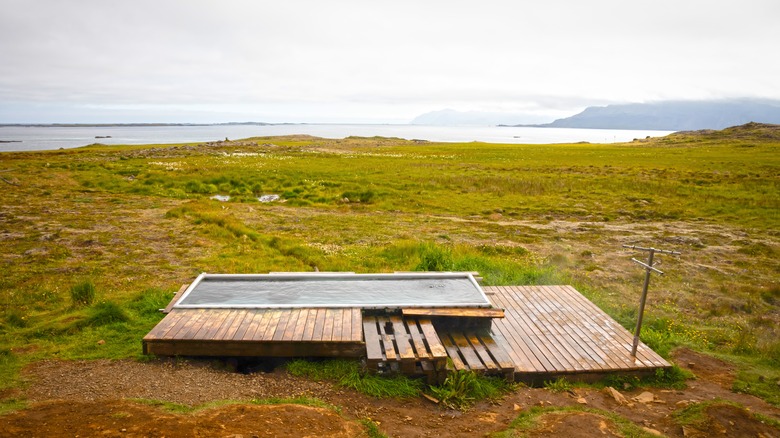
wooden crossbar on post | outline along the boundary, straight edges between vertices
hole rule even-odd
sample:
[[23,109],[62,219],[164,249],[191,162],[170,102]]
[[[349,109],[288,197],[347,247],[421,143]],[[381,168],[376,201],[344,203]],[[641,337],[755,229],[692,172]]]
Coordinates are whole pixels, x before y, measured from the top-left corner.
[[636,359],[636,353],[638,346],[643,318],[644,311],[650,279],[650,275],[653,271],[663,276],[663,272],[653,267],[655,253],[660,253],[678,255],[682,253],[675,251],[663,250],[651,247],[650,248],[640,247],[633,245],[623,245],[624,248],[628,248],[648,252],[648,260],[646,264],[634,258],[630,260],[644,267],[646,272],[640,303],[637,321],[632,345],[631,356]]

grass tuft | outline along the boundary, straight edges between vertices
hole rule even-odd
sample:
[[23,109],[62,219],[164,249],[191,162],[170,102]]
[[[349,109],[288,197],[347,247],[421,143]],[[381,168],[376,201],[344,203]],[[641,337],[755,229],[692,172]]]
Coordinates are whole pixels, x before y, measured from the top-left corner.
[[441,386],[432,386],[429,388],[432,395],[439,400],[441,404],[452,409],[464,410],[481,400],[494,400],[505,394],[513,389],[513,385],[498,377],[490,377],[480,376],[472,371],[460,370],[450,374]]
[[369,418],[365,418],[358,421],[362,424],[362,425],[368,438],[387,438],[387,435],[381,432],[377,423]]
[[544,387],[549,390],[553,392],[566,392],[572,390],[573,386],[565,377],[560,377],[553,381],[544,381]]
[[85,326],[98,327],[115,323],[128,322],[130,318],[124,309],[115,303],[110,301],[105,301],[97,304],[91,308],[88,316],[83,322]]
[[79,307],[88,306],[92,304],[96,297],[96,289],[94,284],[89,280],[77,284],[71,287],[70,292],[71,303],[75,307]]
[[420,256],[420,263],[413,269],[416,271],[453,271],[455,267],[452,254],[452,250],[450,248],[444,247],[429,243],[422,243],[419,248]]

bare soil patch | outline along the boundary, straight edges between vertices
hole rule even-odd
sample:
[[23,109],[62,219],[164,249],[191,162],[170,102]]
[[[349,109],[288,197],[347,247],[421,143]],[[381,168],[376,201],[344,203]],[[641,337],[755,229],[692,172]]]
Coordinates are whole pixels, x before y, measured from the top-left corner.
[[576,412],[578,413],[558,413],[545,415],[541,418],[537,427],[533,432],[528,435],[531,437],[541,437],[558,436],[570,438],[590,438],[595,436],[610,437],[621,437],[613,421],[607,419],[602,416],[588,413]]
[[694,373],[700,380],[716,383],[727,389],[731,388],[734,382],[736,370],[735,367],[719,359],[684,348],[681,348],[674,351],[673,355],[676,363],[682,368],[687,369]]
[[[752,396],[734,393],[719,383],[709,380],[703,371],[721,365],[705,366],[710,357],[687,351],[676,353],[682,365],[693,361],[695,370],[701,373],[685,390],[652,390],[654,402],[621,405],[603,391],[589,388],[578,388],[570,392],[555,393],[541,388],[522,388],[494,403],[482,402],[466,412],[447,410],[423,398],[403,400],[373,398],[324,382],[317,382],[292,376],[281,368],[271,372],[237,373],[214,361],[186,360],[160,360],[144,363],[129,360],[65,361],[45,361],[32,364],[23,372],[28,384],[21,395],[31,403],[26,409],[0,417],[0,436],[44,436],[48,435],[111,436],[360,436],[363,432],[357,420],[372,419],[387,436],[451,436],[462,437],[483,436],[506,429],[518,414],[535,406],[585,406],[615,413],[637,424],[672,437],[684,437],[682,427],[674,423],[671,414],[689,404],[719,398],[740,403],[752,411],[780,420],[780,410]],[[532,436],[620,436],[609,418],[579,412],[546,414]],[[748,416],[713,414],[713,418],[728,418],[722,426],[733,436],[742,436],[741,431],[760,430],[766,436],[780,436],[780,432]],[[313,397],[338,407],[341,413],[298,405],[262,406],[250,404],[251,399]],[[186,414],[177,414],[132,399],[158,400],[196,407],[210,402],[232,400],[240,404],[205,409]],[[644,390],[622,391],[629,401]]]
[[129,401],[115,400],[107,402],[82,402],[62,401],[44,402],[30,409],[10,414],[3,418],[4,426],[0,432],[0,436],[51,436],[198,437],[240,436],[267,437],[293,436],[304,437],[324,436],[333,437],[352,437],[361,435],[361,427],[358,423],[346,420],[337,413],[328,409],[296,405],[231,405],[199,411],[191,414],[176,414]]

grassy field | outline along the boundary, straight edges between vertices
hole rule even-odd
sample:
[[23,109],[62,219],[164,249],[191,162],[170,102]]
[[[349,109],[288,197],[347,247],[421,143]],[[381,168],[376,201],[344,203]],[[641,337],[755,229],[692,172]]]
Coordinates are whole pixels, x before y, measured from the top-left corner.
[[[488,284],[571,284],[632,330],[644,271],[629,260],[644,255],[622,248],[623,243],[682,251],[682,256],[659,256],[665,275],[653,277],[642,339],[663,354],[680,345],[722,356],[739,364],[741,371],[735,388],[780,404],[780,261],[780,129],[752,124],[715,133],[692,133],[612,145],[580,144],[543,145],[435,144],[384,138],[323,139],[310,137],[257,138],[207,145],[94,146],[49,152],[0,154],[0,186],[5,188],[0,206],[0,238],[3,274],[0,285],[0,389],[19,385],[18,371],[25,363],[46,358],[141,357],[140,339],[163,317],[156,310],[165,306],[175,290],[201,273],[262,273],[272,271],[338,271],[457,270],[480,271]],[[258,195],[279,194],[279,202],[260,203]],[[232,197],[227,203],[209,198],[218,194]]]

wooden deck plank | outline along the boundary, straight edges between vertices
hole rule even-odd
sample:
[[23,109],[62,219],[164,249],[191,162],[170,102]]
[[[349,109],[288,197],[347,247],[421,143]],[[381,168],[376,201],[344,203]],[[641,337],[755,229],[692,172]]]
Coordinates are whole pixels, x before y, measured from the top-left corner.
[[227,329],[224,334],[222,340],[234,340],[236,333],[243,325],[244,321],[247,317],[251,317],[251,313],[246,310],[248,309],[240,309],[236,317],[231,324]]
[[504,313],[503,309],[497,308],[478,308],[474,307],[470,308],[443,308],[402,308],[401,311],[404,316],[436,316],[459,317],[473,317],[496,318],[504,318]]
[[499,345],[503,345],[509,361],[513,366],[516,372],[528,373],[545,371],[540,364],[538,368],[531,363],[529,358],[522,351],[522,350],[510,341],[506,339],[499,329],[494,325],[493,329],[489,332],[491,336]]
[[538,298],[531,294],[527,294],[522,296],[511,295],[510,299],[514,300],[522,316],[532,328],[538,342],[543,344],[543,348],[547,350],[549,355],[547,357],[555,367],[556,370],[580,370],[578,363],[572,358],[565,345],[561,342],[560,335],[549,325],[545,315],[543,307],[537,302]]
[[603,343],[599,343],[594,340],[593,334],[589,332],[591,324],[584,320],[583,315],[583,310],[570,301],[559,299],[561,298],[554,288],[543,286],[539,286],[540,291],[547,297],[549,306],[553,309],[551,311],[555,316],[557,322],[563,330],[571,334],[571,336],[576,338],[579,346],[582,350],[598,369],[605,370],[613,369],[622,367],[622,365],[613,359],[613,355],[608,353],[603,347]]
[[[617,343],[619,351],[629,351],[628,355],[630,358],[630,351],[633,341],[633,334],[627,330],[607,315],[591,302],[570,286],[559,287],[570,299],[579,303],[583,308],[590,309],[590,315],[602,315],[603,324],[606,329],[605,332],[614,337]],[[641,342],[637,352],[637,358],[640,362],[640,366],[651,367],[667,367],[671,365]]]
[[323,341],[323,332],[325,324],[326,312],[326,308],[318,308],[315,322],[314,329],[312,336],[312,341]]
[[594,340],[601,351],[603,356],[608,356],[615,369],[631,369],[636,368],[634,361],[630,359],[626,349],[621,343],[614,329],[609,326],[615,323],[597,308],[586,306],[584,301],[579,301],[576,296],[571,296],[568,292],[557,287],[554,291],[560,298],[561,300],[567,302],[576,312],[579,325],[589,338]]
[[163,318],[143,339],[162,339],[166,338],[166,334],[184,317],[184,312],[177,311],[177,312],[170,313]]
[[532,335],[526,336],[534,342],[527,347],[551,354],[546,358],[568,372],[592,372],[651,369],[670,365],[644,345],[638,352],[636,362],[630,356],[631,334],[573,288],[569,286],[514,286],[510,287],[490,287],[486,291],[494,305],[504,307],[507,317],[503,320],[494,320],[493,333],[504,338],[510,347],[509,356],[513,361],[528,353],[512,351],[523,343],[513,335],[526,335],[525,330],[530,330]]
[[418,319],[418,323],[425,337],[425,340],[428,345],[429,350],[433,358],[442,358],[447,357],[447,351],[440,339],[430,319],[425,317]]
[[421,359],[430,359],[431,355],[425,345],[424,336],[418,325],[416,318],[404,318],[404,322],[406,325],[412,339],[412,344],[417,355]]
[[377,321],[375,316],[365,316],[363,319],[363,331],[365,338],[366,354],[369,362],[382,360],[383,356],[382,348],[380,342],[380,333],[377,327]]
[[244,339],[248,341],[260,341],[264,340],[265,333],[271,320],[273,316],[273,311],[270,309],[264,309],[260,320],[258,324],[254,333],[253,332],[249,338],[249,332]]
[[600,309],[587,307],[583,306],[584,302],[580,302],[574,297],[570,296],[564,291],[557,287],[549,290],[557,295],[558,300],[565,303],[569,308],[569,313],[576,316],[576,323],[585,338],[592,340],[595,349],[599,351],[600,356],[604,358],[613,368],[633,368],[633,361],[628,360],[618,340],[607,331],[604,330],[605,318],[606,317]]
[[[668,362],[644,344],[640,342],[637,351],[637,357],[644,366],[667,367],[671,365]],[[633,342],[633,334],[621,326],[616,321],[609,319],[613,322],[609,326],[614,329],[616,337],[622,340],[622,347],[625,349],[630,349]],[[566,285],[563,289],[573,296],[574,294],[579,301],[585,301],[594,308],[598,309],[595,305],[587,300],[573,288]]]
[[346,342],[351,339],[352,328],[351,323],[352,325],[352,309],[348,308],[344,308],[342,311],[342,327],[341,331],[340,340]]
[[309,309],[300,309],[300,311],[296,324],[293,329],[293,333],[289,339],[291,341],[302,341],[306,324],[307,324]]
[[334,325],[335,309],[329,308],[325,308],[325,316],[322,334],[321,341],[331,341],[332,339]]
[[197,309],[196,317],[190,319],[185,326],[178,332],[177,337],[179,339],[192,339],[202,325],[208,321],[208,313],[203,309]]
[[362,338],[363,327],[362,326],[362,310],[358,308],[353,308],[351,312],[352,322],[352,330],[350,339],[354,342],[355,341],[360,341]]
[[307,315],[306,322],[303,335],[302,337],[302,341],[311,341],[314,333],[314,330],[317,318],[317,313],[318,309],[314,308],[309,308],[311,309],[307,309]]
[[258,309],[246,309],[246,315],[242,323],[236,331],[232,338],[235,340],[243,340],[246,333],[249,330],[258,314]]
[[389,322],[389,318],[385,316],[378,316],[377,320],[385,358],[385,360],[392,361],[398,359],[395,348],[395,344],[391,335],[387,333],[386,328]]
[[162,313],[166,314],[170,313],[176,303],[189,286],[189,284],[185,284],[180,287],[180,288],[174,295],[173,297],[166,307],[164,308]]
[[303,309],[298,308],[294,309],[290,309],[289,314],[288,320],[284,330],[279,340],[284,341],[292,341],[295,333],[295,330],[299,323],[299,319],[301,318],[302,310]]
[[274,309],[270,311],[271,315],[271,318],[267,325],[262,340],[269,341],[273,340],[274,335],[282,315],[282,309]]
[[208,316],[207,322],[203,324],[198,332],[194,335],[193,339],[210,339],[209,334],[215,332],[221,325],[228,312],[223,309],[218,309],[222,311],[216,312],[211,312]]
[[398,353],[398,357],[402,360],[414,360],[416,356],[412,348],[411,337],[408,333],[401,316],[393,315],[389,319],[393,328],[393,335],[396,345]]
[[556,360],[560,363],[564,370],[568,369],[582,371],[584,370],[568,345],[561,333],[558,332],[554,324],[549,323],[546,312],[539,297],[532,288],[530,292],[525,297],[528,299],[518,300],[524,307],[528,318],[534,323],[537,330]]
[[[512,309],[510,314],[511,318],[507,318],[493,322],[491,333],[497,341],[503,341],[509,348],[507,352],[515,365],[516,372],[540,372],[545,371],[545,367],[527,343],[529,339],[522,336],[518,330],[513,329],[516,325],[514,313],[516,310]],[[494,302],[499,303],[502,307],[506,307],[503,297],[500,292],[492,292],[490,299]]]
[[472,346],[474,350],[488,370],[495,370],[499,368],[498,364],[496,362],[493,357],[482,342],[481,337],[474,333],[464,333],[464,335],[468,341]]
[[341,337],[343,325],[343,321],[344,309],[333,309],[333,327],[331,337],[331,341],[337,342],[341,341]]
[[573,369],[577,371],[594,370],[599,370],[602,368],[593,361],[587,353],[579,344],[570,331],[564,330],[561,323],[560,318],[547,296],[540,292],[542,288],[534,288],[528,295],[535,304],[535,308],[539,319],[545,325],[547,329],[556,339],[561,347],[559,350]]
[[[193,320],[199,318],[201,314],[199,311],[201,309],[186,309],[181,312],[181,318],[177,321],[176,325],[172,327],[166,336],[170,338],[175,339],[180,335],[184,335],[189,327]],[[175,313],[179,313],[178,311]]]
[[460,332],[450,332],[451,338],[457,347],[461,354],[461,355],[469,369],[474,370],[484,370],[486,368],[466,337]]
[[541,353],[536,349],[531,347],[531,340],[527,337],[523,336],[517,321],[516,310],[508,306],[508,302],[501,291],[496,289],[490,299],[505,308],[505,312],[509,312],[508,317],[502,320],[494,321],[492,332],[505,340],[511,348],[509,349],[509,353],[515,363],[517,372],[540,372],[545,371],[548,367],[552,367],[546,359],[537,357]]
[[[215,340],[222,339],[225,332],[230,326],[235,318],[239,315],[240,311],[237,309],[229,309],[228,316],[227,314],[225,318],[210,339]],[[174,309],[175,312],[179,310]]]
[[479,339],[485,347],[496,363],[501,369],[510,369],[514,368],[513,362],[504,348],[494,340],[492,336],[478,336]]
[[[527,287],[522,289],[509,287],[505,289],[506,293],[515,297],[515,302],[521,302],[530,300],[534,299],[530,293],[533,288],[531,287]],[[562,370],[566,370],[566,366],[560,369]]]
[[512,313],[513,317],[510,321],[509,329],[516,331],[516,336],[521,338],[527,340],[526,344],[536,357],[543,365],[544,371],[551,372],[564,370],[565,366],[557,359],[555,351],[549,344],[549,340],[541,332],[539,328],[532,320],[531,315],[526,315],[525,306],[518,301],[511,293],[507,293],[507,288],[499,286],[507,305],[512,307]]
[[291,317],[292,311],[294,309],[280,309],[280,316],[275,329],[272,339],[275,341],[280,341],[283,339],[286,327]]
[[442,333],[442,336],[440,338],[442,344],[448,354],[449,358],[453,365],[456,370],[469,370],[469,368],[460,355],[460,351],[454,341],[450,338],[449,333]]

